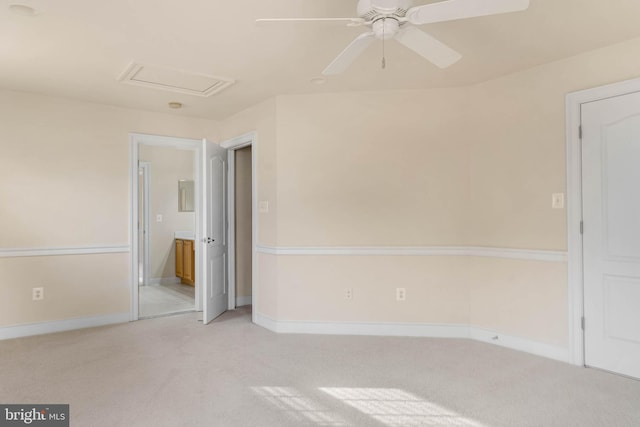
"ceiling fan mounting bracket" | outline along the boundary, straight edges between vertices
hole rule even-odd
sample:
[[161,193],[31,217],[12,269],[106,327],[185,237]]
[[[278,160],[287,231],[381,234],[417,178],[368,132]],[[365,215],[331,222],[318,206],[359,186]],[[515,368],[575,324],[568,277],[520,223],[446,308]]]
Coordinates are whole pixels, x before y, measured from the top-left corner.
[[411,5],[411,0],[359,0],[357,7],[357,12],[360,17],[368,21],[372,21],[380,17],[390,17],[395,16],[400,17],[405,16]]

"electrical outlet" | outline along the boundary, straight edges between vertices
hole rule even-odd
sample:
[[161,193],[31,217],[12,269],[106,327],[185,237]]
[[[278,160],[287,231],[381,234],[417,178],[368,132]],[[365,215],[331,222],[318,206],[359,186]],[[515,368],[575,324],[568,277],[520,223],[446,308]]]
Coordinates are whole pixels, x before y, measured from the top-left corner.
[[35,287],[37,288],[32,288],[32,300],[35,301],[43,300],[44,298],[44,291],[42,287]]
[[406,299],[406,288],[396,288],[396,301],[405,301]]
[[345,288],[345,297],[347,300],[351,300],[353,297],[353,292],[352,288]]

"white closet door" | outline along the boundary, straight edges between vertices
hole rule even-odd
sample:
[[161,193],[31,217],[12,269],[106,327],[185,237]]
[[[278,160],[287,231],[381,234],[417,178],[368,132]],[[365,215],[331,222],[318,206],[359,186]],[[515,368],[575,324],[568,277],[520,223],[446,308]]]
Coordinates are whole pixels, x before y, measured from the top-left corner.
[[634,377],[640,378],[640,92],[582,104],[582,125],[583,133],[582,148],[584,244],[585,351],[586,365]]

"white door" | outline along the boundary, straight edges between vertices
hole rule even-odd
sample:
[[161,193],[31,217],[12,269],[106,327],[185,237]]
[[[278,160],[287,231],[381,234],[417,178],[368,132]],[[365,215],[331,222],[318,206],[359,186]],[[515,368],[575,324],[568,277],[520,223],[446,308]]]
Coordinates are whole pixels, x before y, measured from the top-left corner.
[[203,321],[206,325],[226,310],[228,305],[226,261],[227,252],[226,231],[226,169],[227,151],[216,144],[203,140],[203,157],[205,182],[203,186],[204,213],[203,218],[203,256]]
[[582,127],[583,131],[582,150],[584,244],[585,364],[591,366],[634,377],[640,378],[640,92],[582,104]]

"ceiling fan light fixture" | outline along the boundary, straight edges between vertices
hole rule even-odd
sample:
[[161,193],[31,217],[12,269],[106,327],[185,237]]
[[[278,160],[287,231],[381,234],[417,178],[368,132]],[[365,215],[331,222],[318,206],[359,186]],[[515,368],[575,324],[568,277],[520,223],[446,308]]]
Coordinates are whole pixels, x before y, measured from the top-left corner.
[[372,29],[378,39],[382,39],[387,40],[392,38],[396,35],[400,28],[399,20],[392,18],[382,18],[373,22]]

